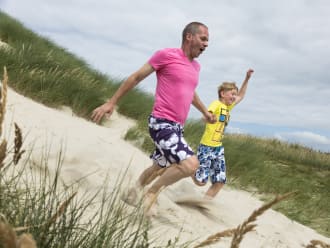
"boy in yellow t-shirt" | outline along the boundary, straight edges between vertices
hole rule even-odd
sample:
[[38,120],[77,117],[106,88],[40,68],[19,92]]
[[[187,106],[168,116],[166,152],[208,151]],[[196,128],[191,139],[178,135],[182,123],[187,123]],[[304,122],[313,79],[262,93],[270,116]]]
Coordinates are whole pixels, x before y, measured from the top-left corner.
[[217,121],[214,124],[206,123],[205,130],[199,145],[197,154],[200,164],[200,165],[193,177],[193,181],[199,186],[203,186],[207,183],[209,177],[212,184],[206,192],[205,197],[210,199],[214,198],[226,182],[226,168],[224,152],[224,148],[222,145],[222,140],[225,128],[228,124],[230,116],[230,112],[234,106],[235,106],[244,98],[248,83],[253,71],[252,69],[248,69],[245,79],[239,91],[235,82],[223,82],[218,88],[218,95],[219,99],[212,102],[208,107],[208,111],[215,115]]

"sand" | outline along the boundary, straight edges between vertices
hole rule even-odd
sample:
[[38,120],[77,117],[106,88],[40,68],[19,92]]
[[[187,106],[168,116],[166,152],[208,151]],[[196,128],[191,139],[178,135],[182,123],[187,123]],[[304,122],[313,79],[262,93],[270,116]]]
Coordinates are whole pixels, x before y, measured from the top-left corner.
[[[48,147],[48,166],[50,171],[56,169],[59,152],[63,151],[64,158],[60,177],[68,184],[80,180],[79,191],[95,191],[104,184],[105,179],[110,181],[110,187],[114,186],[117,178],[128,168],[127,177],[127,182],[134,182],[142,171],[151,164],[148,154],[144,153],[122,138],[127,130],[134,125],[133,121],[115,113],[101,126],[73,115],[69,108],[53,109],[40,104],[9,89],[4,129],[4,136],[13,141],[13,122],[16,122],[21,129],[24,137],[24,149],[31,153],[31,160],[39,161],[45,154],[45,147]],[[207,187],[196,187],[190,179],[184,179],[165,189],[161,192],[157,203],[158,215],[151,219],[150,236],[157,234],[157,244],[163,244],[179,235],[181,242],[195,240],[194,245],[205,240],[208,236],[227,229],[236,227],[240,224],[256,209],[264,203],[248,192],[231,189],[227,184],[212,203],[206,203],[200,200]],[[322,236],[310,228],[289,219],[282,214],[270,209],[257,218],[255,230],[246,234],[240,246],[241,248],[272,247],[284,248],[305,247],[312,240],[319,240],[330,244],[330,238]],[[230,247],[231,238],[225,238],[210,247]],[[181,203],[188,198],[198,200],[199,207],[194,207]]]

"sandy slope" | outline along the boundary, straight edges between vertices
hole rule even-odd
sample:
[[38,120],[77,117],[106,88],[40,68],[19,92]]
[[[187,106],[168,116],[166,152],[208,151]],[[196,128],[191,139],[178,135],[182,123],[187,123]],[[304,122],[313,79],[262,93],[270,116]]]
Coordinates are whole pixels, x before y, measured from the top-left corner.
[[[62,178],[68,183],[88,175],[81,185],[81,191],[87,189],[92,191],[101,186],[108,175],[110,182],[115,182],[119,174],[129,166],[128,181],[134,181],[143,169],[151,163],[148,156],[129,143],[124,141],[122,137],[128,128],[135,124],[132,121],[116,114],[111,117],[105,128],[72,115],[69,110],[56,110],[41,105],[10,90],[8,96],[5,131],[6,138],[11,139],[13,131],[13,121],[19,125],[25,137],[24,148],[28,149],[33,143],[34,147],[31,159],[38,161],[45,152],[45,144],[49,149],[50,170],[54,170],[60,147],[64,147],[65,158],[61,174]],[[256,208],[260,207],[263,203],[246,192],[233,190],[229,186],[225,186],[208,210],[198,209],[176,204],[174,200],[187,196],[201,197],[206,188],[199,188],[192,183],[190,179],[185,179],[161,192],[158,202],[159,215],[152,220],[152,226],[150,237],[157,235],[157,243],[162,244],[180,234],[180,240],[196,240],[194,244],[204,240],[210,235],[241,224]],[[247,234],[243,240],[240,247],[305,247],[311,240],[315,239],[330,243],[330,239],[320,235],[313,230],[297,223],[272,210],[268,211],[258,218],[256,230]],[[226,238],[211,247],[230,247],[231,238]]]

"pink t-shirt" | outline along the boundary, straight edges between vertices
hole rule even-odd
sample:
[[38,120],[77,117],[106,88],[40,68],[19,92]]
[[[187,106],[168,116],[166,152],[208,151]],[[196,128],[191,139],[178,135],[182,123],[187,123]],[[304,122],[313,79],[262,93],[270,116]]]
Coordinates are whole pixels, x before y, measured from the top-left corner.
[[155,97],[155,101],[152,112],[152,115],[159,118],[164,118],[184,125],[187,118],[188,114],[199,79],[200,64],[195,60],[191,61],[186,57],[181,48],[166,48],[156,52],[150,59],[148,63],[156,70],[157,82]]

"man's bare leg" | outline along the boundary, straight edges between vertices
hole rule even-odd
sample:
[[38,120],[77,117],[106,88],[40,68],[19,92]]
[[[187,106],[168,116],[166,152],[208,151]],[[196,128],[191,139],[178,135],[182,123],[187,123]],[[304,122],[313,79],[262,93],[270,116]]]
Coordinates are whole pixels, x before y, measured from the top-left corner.
[[199,166],[199,162],[196,156],[194,155],[180,162],[180,164],[174,164],[167,168],[160,176],[152,185],[148,190],[145,196],[144,201],[144,205],[147,206],[151,213],[145,213],[148,215],[153,215],[154,211],[152,206],[155,201],[155,198],[157,198],[158,192],[165,187],[169,186],[182,179],[193,175],[198,167]]
[[166,168],[162,168],[155,163],[153,165],[143,171],[138,180],[137,185],[138,187],[142,188],[151,183],[155,178],[159,176],[164,172]]
[[144,170],[133,187],[129,188],[127,192],[124,194],[122,199],[127,203],[131,205],[137,205],[139,201],[140,201],[143,194],[143,188],[150,183],[157,177],[163,173],[165,169],[159,166],[155,163],[152,165]]

